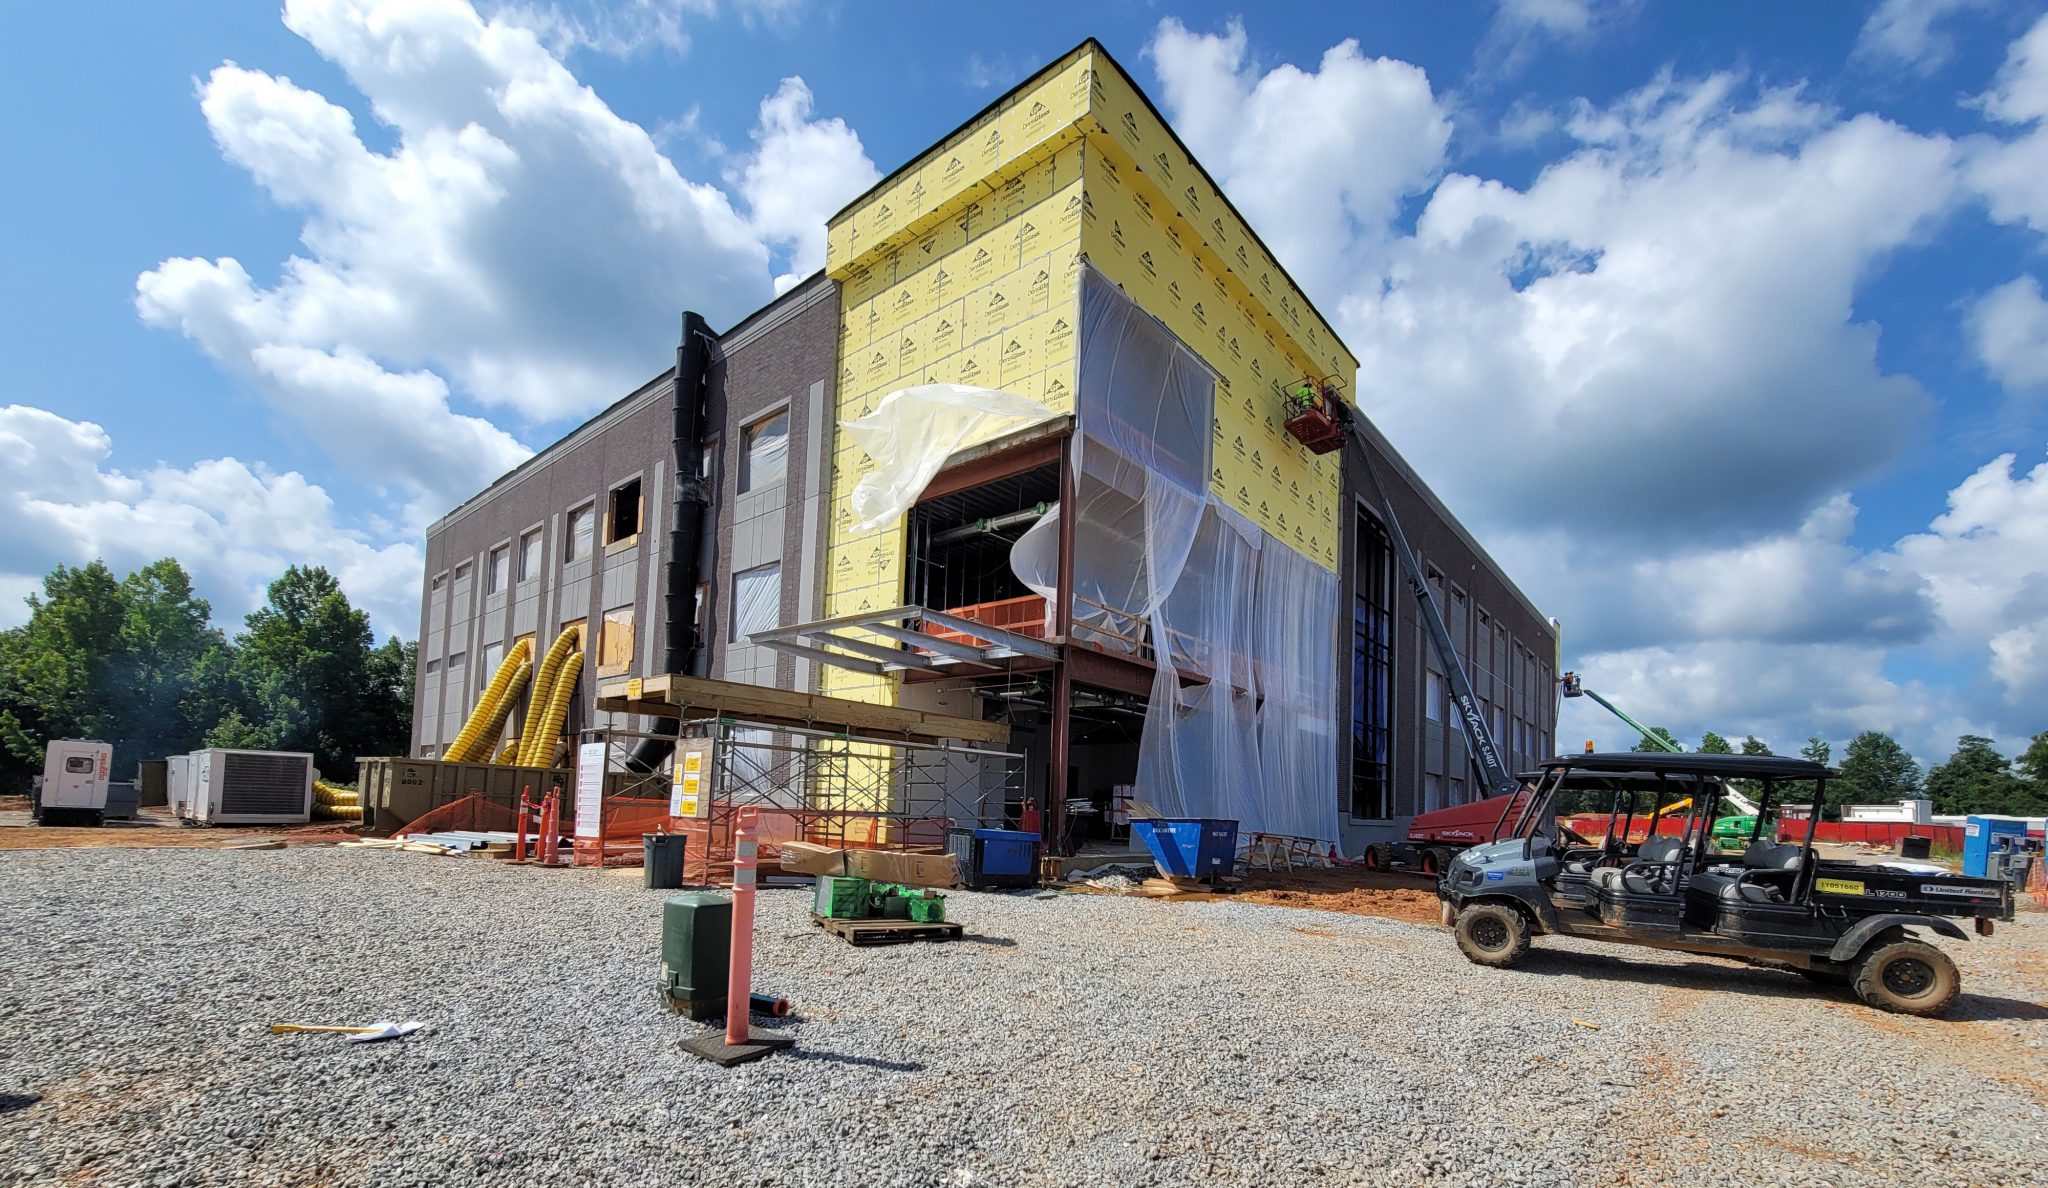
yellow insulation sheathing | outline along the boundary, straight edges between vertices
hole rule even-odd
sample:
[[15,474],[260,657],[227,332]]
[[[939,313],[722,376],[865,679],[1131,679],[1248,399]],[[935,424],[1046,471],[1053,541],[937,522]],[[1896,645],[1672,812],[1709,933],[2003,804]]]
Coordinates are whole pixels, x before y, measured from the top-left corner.
[[537,723],[530,723],[525,730],[519,762],[521,766],[542,766],[550,762],[567,714],[571,697],[581,672],[582,652],[573,650],[559,668],[554,684]]
[[[492,680],[453,743],[444,755],[445,762],[473,762],[494,737],[495,731],[486,734],[486,728],[514,687],[515,676],[521,665],[529,661],[530,649],[529,641],[521,640],[505,656]],[[498,727],[502,729],[503,717],[497,717]]]

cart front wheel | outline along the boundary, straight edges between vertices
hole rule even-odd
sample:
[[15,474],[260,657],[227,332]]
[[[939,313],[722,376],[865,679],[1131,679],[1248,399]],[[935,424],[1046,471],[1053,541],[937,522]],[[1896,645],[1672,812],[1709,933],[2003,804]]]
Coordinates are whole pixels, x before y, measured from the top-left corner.
[[1519,960],[1529,951],[1530,937],[1527,920],[1519,910],[1501,903],[1482,903],[1468,906],[1459,913],[1454,925],[1454,933],[1461,952],[1474,963],[1495,968],[1507,968]]
[[1942,1014],[1960,995],[1960,974],[1952,960],[1936,946],[1913,939],[1880,945],[1867,951],[1858,964],[1852,985],[1858,997],[1868,1005],[1891,1012],[1925,1016]]

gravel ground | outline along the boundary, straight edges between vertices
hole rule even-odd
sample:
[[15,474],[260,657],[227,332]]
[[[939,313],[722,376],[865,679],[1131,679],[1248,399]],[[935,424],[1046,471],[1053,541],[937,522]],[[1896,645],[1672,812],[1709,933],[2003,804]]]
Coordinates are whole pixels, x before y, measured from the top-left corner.
[[[643,1184],[765,1185],[1424,1184],[2039,1184],[2048,1157],[2047,916],[1958,948],[1969,996],[1950,1022],[1887,1017],[1787,975],[1708,960],[1545,939],[1524,967],[1501,973],[1466,964],[1441,930],[1381,919],[1242,904],[958,894],[949,906],[970,931],[966,942],[855,950],[811,926],[805,891],[764,892],[756,981],[796,1002],[795,1051],[729,1072],[687,1058],[676,1042],[700,1029],[661,1012],[654,996],[659,898],[632,878],[385,852],[298,848],[281,851],[29,851],[0,862],[8,1008],[0,1017],[0,1094],[41,1094],[32,1104],[0,1097],[0,1184]],[[399,1042],[350,1047],[329,1036],[267,1034],[270,1021],[364,1022],[383,1017],[428,1019],[432,1030]]]

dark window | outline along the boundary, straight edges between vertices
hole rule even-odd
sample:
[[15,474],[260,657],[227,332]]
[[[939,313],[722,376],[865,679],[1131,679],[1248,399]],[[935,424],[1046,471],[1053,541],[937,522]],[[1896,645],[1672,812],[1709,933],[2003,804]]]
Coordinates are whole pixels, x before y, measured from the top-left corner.
[[1359,819],[1381,820],[1394,816],[1391,785],[1393,589],[1392,559],[1389,542],[1378,520],[1361,510],[1357,522],[1352,690],[1352,770],[1350,815]]
[[622,541],[638,536],[641,524],[641,482],[635,479],[611,491],[608,511],[606,540],[608,544]]

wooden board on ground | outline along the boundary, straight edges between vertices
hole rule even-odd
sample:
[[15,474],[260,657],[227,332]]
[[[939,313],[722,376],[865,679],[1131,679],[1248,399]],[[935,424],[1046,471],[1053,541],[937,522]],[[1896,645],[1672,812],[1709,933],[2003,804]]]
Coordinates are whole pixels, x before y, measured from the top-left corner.
[[819,694],[764,687],[699,677],[666,675],[604,681],[599,688],[597,707],[601,711],[675,717],[692,712],[705,712],[779,725],[1000,745],[1008,745],[1011,731],[1006,724],[901,707],[863,703]]
[[929,923],[897,919],[841,919],[821,917],[814,914],[813,919],[820,927],[858,947],[924,941],[947,941],[959,939],[964,931],[962,924],[948,922]]

